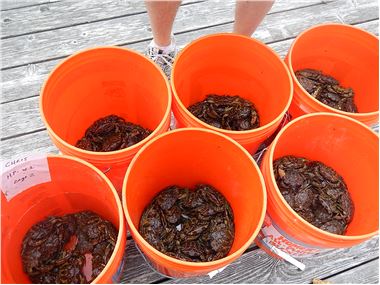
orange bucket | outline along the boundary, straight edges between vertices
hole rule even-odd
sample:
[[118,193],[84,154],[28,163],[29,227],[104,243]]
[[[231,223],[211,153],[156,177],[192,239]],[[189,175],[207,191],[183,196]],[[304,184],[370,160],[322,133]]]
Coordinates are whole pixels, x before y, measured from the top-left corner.
[[[100,47],[82,51],[69,57],[62,62],[53,70],[44,84],[41,92],[40,103],[41,115],[52,141],[63,153],[84,159],[97,167],[104,172],[114,185],[117,191],[121,192],[122,183],[127,168],[132,158],[143,145],[152,138],[168,130],[170,122],[170,116],[171,96],[169,84],[165,76],[158,66],[142,55],[129,49],[114,47]],[[133,146],[121,150],[109,152],[96,152],[88,151],[75,147],[76,142],[84,135],[86,129],[96,120],[109,114],[114,114],[122,117],[128,121],[138,124],[153,131],[151,135]]]
[[[348,116],[370,126],[379,120],[379,39],[374,35],[361,29],[352,26],[341,24],[322,24],[313,27],[299,34],[292,44],[285,60],[291,74],[294,85],[294,97],[289,110],[293,117],[297,117],[307,113],[322,112],[329,112]],[[300,84],[295,76],[295,71],[307,68],[316,69],[335,78],[345,87],[350,87],[354,90],[355,94],[354,100],[358,108],[359,113],[351,113],[338,110],[322,103],[310,95]]]
[[[123,184],[122,201],[124,210],[131,234],[138,246],[147,257],[149,261],[159,272],[168,276],[181,278],[203,275],[227,265],[237,259],[251,244],[259,231],[262,224],[266,208],[266,194],[264,182],[258,167],[248,152],[230,138],[210,130],[191,128],[186,129],[180,129],[158,136],[144,146],[133,159],[129,167]],[[213,262],[188,262],[170,257],[160,252],[147,243],[138,232],[140,218],[145,208],[158,193],[167,186],[175,184],[186,187],[193,187],[199,183],[207,183],[213,186],[221,192],[229,202],[234,212],[235,238],[228,256]]]
[[[257,244],[269,253],[272,246],[292,256],[303,256],[315,253],[325,249],[350,247],[360,243],[378,234],[379,214],[379,139],[378,135],[362,123],[345,116],[329,113],[316,113],[302,116],[287,124],[279,133],[264,156],[261,167],[268,193],[268,204],[267,215],[261,233],[256,240]],[[273,171],[273,161],[285,155],[293,155],[323,162],[337,171],[343,178],[346,183],[355,207],[354,215],[345,235],[333,234],[319,229],[301,218],[287,203],[277,187]]]
[[126,228],[121,203],[114,187],[104,174],[88,163],[76,158],[65,156],[48,155],[47,159],[51,181],[33,186],[20,193],[9,201],[5,197],[1,192],[1,227],[2,231],[1,254],[1,283],[30,283],[28,276],[23,272],[21,257],[21,245],[25,234],[33,225],[50,215],[63,215],[84,210],[91,210],[108,220],[118,229],[118,236],[114,251],[106,266],[92,283],[105,283],[118,282],[123,265],[122,261],[126,243]]
[[[292,82],[289,72],[284,63],[274,51],[264,44],[252,38],[234,34],[214,34],[194,41],[183,49],[175,60],[171,77],[171,85],[174,97],[173,104],[173,111],[178,127],[198,127],[210,129],[226,135],[238,142],[251,153],[255,152],[260,144],[276,130],[289,106],[291,101],[293,92]],[[186,108],[191,105],[204,99],[208,94],[229,95],[238,95],[254,103],[260,118],[261,128],[245,131],[230,131],[211,126],[192,115]]]

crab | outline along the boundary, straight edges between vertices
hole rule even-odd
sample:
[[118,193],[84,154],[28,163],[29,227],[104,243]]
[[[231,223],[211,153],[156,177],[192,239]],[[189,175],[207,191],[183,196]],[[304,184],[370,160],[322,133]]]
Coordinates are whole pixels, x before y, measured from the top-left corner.
[[339,85],[339,82],[334,78],[328,75],[323,74],[321,71],[312,69],[303,69],[295,72],[296,77],[298,81],[305,90],[313,97],[323,103],[333,108],[346,112],[357,113],[358,111],[353,99],[354,93],[351,88],[345,88]]
[[256,128],[260,125],[258,113],[254,105],[249,101],[238,96],[222,95],[208,94],[204,100],[191,105],[188,109],[192,114],[201,120],[215,127],[229,130],[242,131]]
[[[48,217],[31,228],[24,237],[21,254],[24,271],[30,278],[33,283],[90,283],[103,270],[111,256],[116,243],[117,231],[113,225],[96,214],[90,211],[84,211],[59,217],[57,216]],[[91,255],[93,260],[92,265],[92,272],[89,277],[84,275],[83,269],[87,255]]]
[[151,131],[131,122],[127,122],[121,117],[114,115],[110,115],[97,120],[85,131],[85,136],[78,140],[76,144],[76,147],[91,151],[106,152],[123,149],[131,146],[141,141],[151,134]]
[[273,164],[275,178],[278,187],[284,198],[290,206],[294,210],[307,221],[315,226],[332,233],[343,234],[352,218],[354,210],[354,207],[345,183],[342,177],[333,169],[318,161],[310,161],[304,158],[292,156],[285,156],[275,160]]
[[223,257],[227,255],[234,239],[234,226],[232,209],[221,193],[211,186],[206,184],[199,184],[193,190],[176,186],[169,186],[160,192],[145,209],[140,220],[139,232],[145,240],[158,250],[172,257],[187,261],[200,262],[212,261]]

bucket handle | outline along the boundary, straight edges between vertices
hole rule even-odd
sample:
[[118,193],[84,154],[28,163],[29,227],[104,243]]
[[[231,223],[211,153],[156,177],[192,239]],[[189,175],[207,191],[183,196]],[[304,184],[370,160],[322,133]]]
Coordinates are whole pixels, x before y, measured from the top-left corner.
[[108,173],[112,168],[110,165],[107,169],[101,171],[105,174]]
[[304,271],[305,267],[306,267],[305,264],[304,264],[285,252],[279,249],[273,245],[269,242],[268,243],[266,236],[263,240],[263,241],[267,247],[268,246],[270,251],[274,252],[274,253],[282,258],[286,261],[293,265],[302,271]]
[[295,266],[302,271],[304,271],[305,267],[306,267],[305,264],[304,264],[296,259],[290,255],[273,246],[272,246],[271,250],[278,255],[284,259],[288,262]]
[[135,245],[135,246],[138,251],[144,260],[146,264],[148,264],[149,267],[154,271],[163,277],[171,279],[173,279],[173,277],[166,275],[163,273],[159,272],[147,258],[140,248],[137,244],[136,242]]

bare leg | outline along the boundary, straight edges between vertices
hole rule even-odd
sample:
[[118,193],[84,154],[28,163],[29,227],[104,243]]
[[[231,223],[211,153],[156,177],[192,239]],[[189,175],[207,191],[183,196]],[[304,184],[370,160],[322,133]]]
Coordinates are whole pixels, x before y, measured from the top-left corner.
[[251,36],[263,19],[272,6],[275,0],[251,0],[245,1],[241,0],[237,0],[236,3],[235,16],[235,20],[233,30],[234,33],[243,34],[241,35]]
[[162,47],[170,45],[171,41],[171,35],[173,24],[178,8],[182,1],[158,1],[146,0],[145,3],[148,13],[150,20],[154,41],[157,45]]

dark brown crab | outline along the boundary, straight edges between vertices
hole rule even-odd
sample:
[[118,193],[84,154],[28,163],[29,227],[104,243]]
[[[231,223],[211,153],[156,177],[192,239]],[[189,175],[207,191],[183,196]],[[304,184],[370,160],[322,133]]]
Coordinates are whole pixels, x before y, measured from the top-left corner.
[[220,95],[215,95],[209,94],[203,101],[193,104],[187,109],[195,116],[206,123],[215,127],[229,130],[242,131],[256,128],[260,125],[258,113],[254,105],[249,101],[238,96]]
[[347,227],[353,216],[354,206],[347,190],[347,187],[343,179],[336,171],[320,162],[316,161],[310,161],[304,158],[292,156],[284,156],[274,161],[273,165],[275,178],[278,186],[283,196],[290,206],[302,217],[310,223],[319,228],[326,231],[337,234],[344,234]]
[[134,145],[151,134],[151,131],[140,126],[126,121],[122,118],[115,115],[109,115],[94,122],[85,132],[85,136],[76,142],[76,147],[91,151],[104,152],[119,150]]
[[159,193],[145,209],[140,221],[139,231],[143,238],[158,250],[168,255],[185,261],[202,262],[216,260],[225,257],[228,253],[232,245],[234,237],[234,230],[233,213],[231,207],[222,195],[212,187],[204,184],[201,184],[196,186],[194,191],[176,186],[169,186]]
[[[117,236],[117,232],[114,226],[91,211],[84,211],[59,217],[49,217],[33,226],[26,234],[23,241],[21,254],[24,270],[28,275],[33,283],[90,283],[103,269],[110,258],[115,246]],[[85,275],[84,268],[86,261],[86,255],[90,256],[92,260],[92,264],[89,274]]]
[[350,88],[345,88],[339,85],[338,81],[332,77],[324,74],[320,71],[311,69],[303,69],[295,72],[296,77],[299,82],[308,93],[315,98],[321,102],[331,107],[342,111],[354,113],[358,113],[357,107],[354,102],[354,91]]

